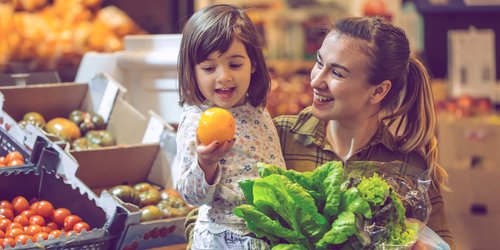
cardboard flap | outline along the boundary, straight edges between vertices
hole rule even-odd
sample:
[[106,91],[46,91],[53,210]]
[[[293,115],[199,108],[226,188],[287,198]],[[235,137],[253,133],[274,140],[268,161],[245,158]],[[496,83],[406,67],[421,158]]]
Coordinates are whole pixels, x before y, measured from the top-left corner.
[[142,141],[142,143],[146,144],[147,143],[159,143],[161,139],[162,134],[166,131],[169,131],[174,132],[175,130],[173,127],[160,116],[153,111],[149,109],[149,118],[148,122]]
[[129,147],[113,147],[105,148],[89,151],[72,152],[72,154],[79,164],[76,174],[76,176],[91,188],[93,189],[105,187],[110,187],[122,184],[134,184],[145,180],[150,170],[153,161],[160,148],[158,144],[148,144],[144,145],[136,145]]
[[108,75],[104,73],[98,73],[88,82],[89,88],[88,94],[81,106],[82,110],[92,110],[96,113],[102,116],[105,122],[108,121],[112,111],[115,100],[118,96],[120,92],[126,92],[125,88]]
[[113,114],[108,122],[107,127],[107,131],[111,132],[116,138],[117,144],[136,144],[141,142],[147,125],[147,118],[143,115],[127,102],[121,98],[117,99],[113,109]]
[[30,85],[22,87],[15,86],[1,87],[0,90],[4,95],[5,101],[3,108],[11,117],[17,121],[22,120],[25,113],[33,111],[41,113],[47,121],[55,117],[61,116],[62,114],[69,115],[72,110],[79,109],[85,97],[88,89],[88,84],[63,83],[58,84],[44,84]]

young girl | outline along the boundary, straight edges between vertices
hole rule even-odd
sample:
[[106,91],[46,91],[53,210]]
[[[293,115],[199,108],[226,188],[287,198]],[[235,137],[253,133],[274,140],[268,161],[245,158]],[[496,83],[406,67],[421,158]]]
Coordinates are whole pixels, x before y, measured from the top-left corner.
[[[260,161],[285,167],[276,131],[269,113],[265,110],[266,96],[270,87],[270,80],[260,44],[256,28],[247,15],[239,8],[229,5],[213,5],[199,11],[193,15],[184,27],[178,66],[180,104],[184,107],[177,135],[177,160],[183,171],[176,186],[189,204],[200,206],[199,216],[195,224],[192,249],[266,249],[270,247],[264,242],[252,236],[246,228],[243,220],[233,214],[233,208],[246,202],[238,185],[239,180],[259,177],[255,164]],[[235,138],[227,141],[215,141],[208,145],[202,145],[197,142],[196,131],[201,113],[211,107],[221,107],[230,111],[236,122]]]

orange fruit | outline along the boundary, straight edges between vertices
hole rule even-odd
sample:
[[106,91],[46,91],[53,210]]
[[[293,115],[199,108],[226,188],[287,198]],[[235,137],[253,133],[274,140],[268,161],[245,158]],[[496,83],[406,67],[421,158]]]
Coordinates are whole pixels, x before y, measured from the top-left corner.
[[81,133],[79,127],[73,122],[68,119],[59,117],[52,119],[46,123],[45,128],[45,129],[48,133],[56,135],[61,137],[65,140],[70,142],[76,139],[81,137]]
[[222,143],[227,140],[233,139],[234,137],[236,126],[235,121],[233,117],[230,112],[222,108],[210,108],[202,113],[197,130],[197,136],[202,145],[207,145],[216,140]]

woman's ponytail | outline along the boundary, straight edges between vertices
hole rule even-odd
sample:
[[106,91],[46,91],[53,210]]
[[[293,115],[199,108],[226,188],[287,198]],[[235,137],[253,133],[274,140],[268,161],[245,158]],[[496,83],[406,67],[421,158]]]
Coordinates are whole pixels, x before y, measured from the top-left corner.
[[438,164],[438,151],[436,134],[437,124],[437,120],[434,107],[434,101],[429,76],[423,64],[416,58],[410,57],[409,61],[406,88],[404,92],[404,97],[401,104],[395,113],[390,117],[394,118],[399,116],[396,129],[397,140],[399,148],[402,152],[410,152],[414,150],[420,151],[424,156],[428,166],[430,175],[435,186],[448,189],[447,182],[448,176],[444,168]]

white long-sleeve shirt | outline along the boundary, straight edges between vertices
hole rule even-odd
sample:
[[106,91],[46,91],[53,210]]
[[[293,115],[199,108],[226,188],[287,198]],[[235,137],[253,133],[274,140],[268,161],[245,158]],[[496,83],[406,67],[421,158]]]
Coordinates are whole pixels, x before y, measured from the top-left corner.
[[239,181],[258,177],[257,162],[263,162],[285,168],[285,166],[276,129],[267,110],[260,110],[247,103],[243,105],[228,109],[236,121],[235,143],[231,150],[220,160],[213,185],[209,185],[205,180],[204,173],[198,164],[196,149],[196,132],[201,113],[209,107],[185,106],[177,132],[177,154],[178,164],[181,168],[181,176],[177,183],[177,188],[187,202],[193,205],[201,206],[199,211],[198,220],[195,229],[201,225],[212,232],[217,233],[228,229],[241,234],[248,233],[244,225],[244,221],[233,214],[233,209],[237,206],[246,203],[243,194],[238,184]]

